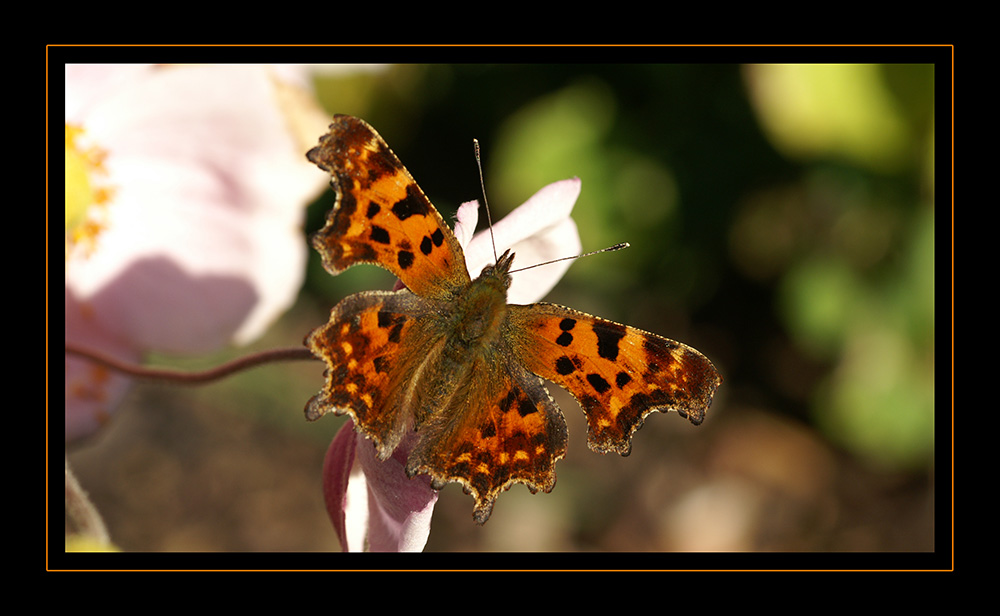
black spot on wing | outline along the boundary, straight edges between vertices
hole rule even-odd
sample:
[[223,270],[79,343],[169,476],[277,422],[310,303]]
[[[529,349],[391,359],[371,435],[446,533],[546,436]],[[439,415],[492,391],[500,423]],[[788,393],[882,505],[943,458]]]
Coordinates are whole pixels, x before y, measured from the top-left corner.
[[600,357],[613,361],[617,359],[619,351],[619,343],[626,333],[625,326],[615,323],[603,321],[597,321],[591,326],[597,338],[598,348],[598,353]]
[[406,320],[404,316],[384,311],[380,311],[377,315],[377,323],[380,328],[385,329],[389,329],[387,336],[389,341],[394,343],[398,343],[401,337],[401,333]]
[[510,390],[503,398],[498,401],[498,406],[503,413],[508,412],[516,398],[516,393],[514,390]]
[[598,394],[603,394],[611,388],[610,384],[602,377],[598,374],[593,373],[586,375],[586,379]]
[[576,368],[574,364],[570,358],[566,356],[562,356],[557,360],[555,365],[557,373],[565,376],[574,372]]
[[415,186],[411,185],[407,187],[407,196],[393,204],[391,211],[401,222],[412,216],[426,216],[429,212],[429,205],[423,196]]
[[387,230],[379,226],[373,225],[371,231],[371,237],[372,241],[383,244],[390,244],[390,236]]
[[377,313],[377,324],[379,328],[385,328],[390,326],[394,321],[394,317],[392,313],[382,310]]
[[401,269],[405,270],[412,266],[415,259],[414,253],[406,250],[400,250],[397,256],[397,261]]

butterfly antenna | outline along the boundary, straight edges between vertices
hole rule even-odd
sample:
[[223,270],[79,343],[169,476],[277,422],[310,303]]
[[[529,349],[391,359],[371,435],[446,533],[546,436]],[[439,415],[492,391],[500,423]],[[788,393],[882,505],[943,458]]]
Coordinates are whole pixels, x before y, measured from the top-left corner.
[[576,259],[606,252],[616,251],[630,247],[630,243],[624,242],[626,243],[620,243],[613,246],[590,252],[578,255],[565,257],[539,263],[510,271],[511,274],[541,266],[567,260]]
[[495,243],[495,239],[493,235],[491,216],[486,194],[482,168],[481,164],[480,147],[477,139],[474,138],[474,151],[480,179],[484,205],[486,212],[495,261],[498,260]]

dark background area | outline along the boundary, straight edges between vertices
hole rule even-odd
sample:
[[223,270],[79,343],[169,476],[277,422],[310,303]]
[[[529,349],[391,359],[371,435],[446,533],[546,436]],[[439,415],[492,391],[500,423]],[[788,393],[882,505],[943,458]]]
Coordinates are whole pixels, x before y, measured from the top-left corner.
[[[445,217],[481,192],[470,141],[477,137],[483,149],[485,183],[495,221],[549,182],[578,175],[584,186],[574,211],[585,252],[626,241],[631,249],[578,260],[547,299],[691,344],[711,358],[725,378],[704,424],[696,428],[672,414],[649,416],[628,458],[588,451],[583,413],[568,394],[549,386],[569,421],[570,445],[553,493],[532,495],[521,485],[501,496],[485,527],[472,524],[472,500],[455,484],[442,491],[426,551],[933,551],[936,547],[935,427],[950,426],[950,403],[936,405],[936,375],[935,344],[935,257],[935,196],[935,145],[935,68],[930,65],[757,65],[577,64],[569,65],[405,65],[378,67],[316,67],[316,91],[326,111],[362,116],[380,132]],[[78,476],[104,517],[116,545],[127,551],[336,551],[338,543],[323,506],[320,477],[323,455],[342,419],[306,423],[301,409],[322,384],[321,365],[293,364],[263,368],[216,385],[187,389],[138,384],[106,433],[69,454]],[[298,345],[342,297],[359,290],[390,287],[392,278],[375,268],[358,267],[335,278],[325,274],[314,253],[300,301],[253,349]],[[333,199],[329,191],[309,209],[306,233],[317,230]],[[252,349],[241,349],[199,360],[205,367]]]

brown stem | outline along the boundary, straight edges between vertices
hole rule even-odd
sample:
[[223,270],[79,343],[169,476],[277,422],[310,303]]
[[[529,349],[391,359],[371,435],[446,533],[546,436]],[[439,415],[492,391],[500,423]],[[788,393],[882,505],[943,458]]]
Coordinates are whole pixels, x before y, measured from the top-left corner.
[[317,359],[308,349],[296,347],[263,351],[242,357],[208,370],[191,372],[167,369],[150,368],[131,364],[93,350],[66,343],[65,348],[66,354],[78,356],[100,364],[113,370],[136,378],[165,381],[187,384],[200,384],[223,378],[231,374],[263,364],[280,361],[311,360]]

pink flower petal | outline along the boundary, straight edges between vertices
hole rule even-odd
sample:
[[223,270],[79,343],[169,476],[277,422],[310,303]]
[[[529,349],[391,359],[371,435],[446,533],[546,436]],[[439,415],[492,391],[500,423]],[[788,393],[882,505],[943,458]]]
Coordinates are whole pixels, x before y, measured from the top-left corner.
[[329,448],[324,462],[323,481],[324,496],[328,512],[344,551],[389,551],[393,552],[422,551],[429,535],[431,516],[439,494],[430,488],[426,475],[408,479],[402,467],[416,439],[411,438],[400,445],[392,457],[384,462],[378,461],[372,441],[355,433],[353,422],[349,420],[338,432]]
[[475,233],[478,222],[478,213],[480,205],[478,201],[470,201],[462,204],[456,212],[456,223],[454,228],[454,232],[460,244],[464,251],[470,243]]
[[406,460],[416,441],[416,433],[411,433],[397,448],[391,457],[383,462],[378,460],[373,443],[359,435],[358,452],[358,461],[365,474],[369,492],[370,524],[368,534],[369,550],[375,552],[382,551],[401,552],[422,550],[429,536],[431,518],[439,493],[430,487],[430,479],[425,475],[419,475],[411,479],[407,477],[404,469]]
[[[131,384],[131,379],[83,359],[67,356],[65,362],[65,440],[69,442],[96,432],[109,421],[115,408]],[[116,338],[104,330],[94,321],[94,308],[78,301],[67,289],[65,297],[66,341],[88,349],[94,349],[120,360],[136,362],[142,357],[138,350],[127,342]]]
[[[67,342],[86,342],[90,348],[135,361],[148,351],[194,353],[209,351],[231,343],[245,343],[256,337],[295,300],[304,272],[306,249],[300,233],[305,204],[328,180],[303,158],[304,146],[294,138],[278,98],[275,72],[260,66],[191,66],[175,67],[134,65],[126,66],[68,66],[66,70],[66,121],[82,129],[84,140],[104,153],[105,183],[111,190],[105,213],[106,224],[90,252],[74,251],[66,261]],[[83,361],[67,360],[67,441],[84,435],[113,405],[127,381],[118,377],[88,386],[86,380],[98,374]],[[101,409],[81,396],[104,392]],[[73,319],[69,306],[86,316]]]
[[[364,535],[360,536],[360,544],[352,541],[353,537],[348,536],[345,511],[348,507],[348,487],[355,458],[357,440],[354,431],[353,422],[349,419],[336,435],[331,443],[324,460],[323,477],[324,498],[327,510],[344,552],[363,547]],[[367,520],[364,520],[362,526],[367,527]],[[363,476],[359,476],[357,480],[364,481]]]
[[99,105],[93,105],[84,125],[87,136],[108,151],[106,165],[114,190],[109,227],[99,238],[98,250],[86,260],[67,264],[67,282],[82,299],[126,276],[131,293],[108,297],[108,306],[117,305],[117,313],[106,316],[106,323],[143,346],[169,352],[203,352],[230,342],[250,340],[293,302],[304,272],[305,249],[300,237],[304,203],[323,183],[302,155],[274,101],[273,82],[263,67],[153,67],[126,85],[120,85]]

